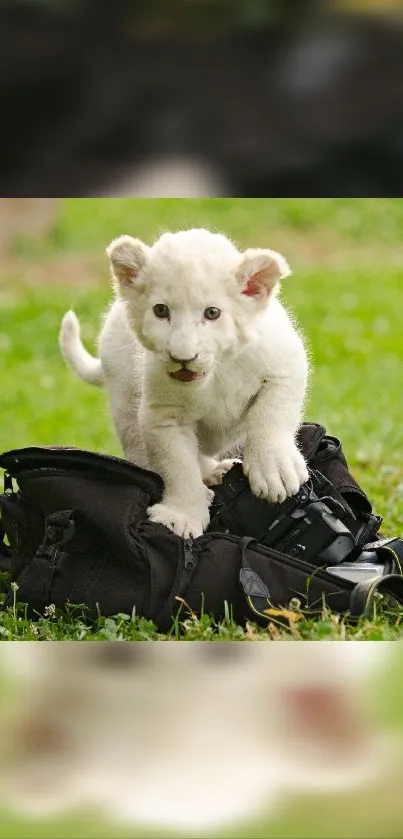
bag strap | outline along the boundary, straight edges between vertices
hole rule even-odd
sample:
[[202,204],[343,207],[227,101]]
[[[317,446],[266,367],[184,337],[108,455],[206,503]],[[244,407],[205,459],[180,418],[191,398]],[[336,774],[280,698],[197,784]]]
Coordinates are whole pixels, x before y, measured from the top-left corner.
[[324,475],[318,470],[310,469],[310,475],[314,492],[349,529],[352,533],[357,546],[363,547],[369,542],[375,539],[382,524],[382,518],[373,513],[369,513],[363,510],[352,509],[347,502],[356,499],[352,492],[347,493],[347,497],[342,495],[334,484]]
[[397,569],[398,576],[403,576],[403,539],[398,537],[389,537],[391,538],[378,539],[373,542],[366,543],[364,547],[364,551],[377,551],[388,552],[389,556],[393,563],[394,571]]
[[[45,520],[45,527],[44,538],[35,555],[25,566],[18,578],[19,587],[23,592],[23,597],[37,609],[41,609],[48,605],[51,599],[51,586],[60,562],[64,555],[63,547],[73,538],[75,531],[74,514],[72,510],[65,510],[49,515]],[[2,608],[7,608],[10,604],[10,592]]]
[[11,568],[11,559],[12,553],[10,548],[5,542],[5,538],[6,534],[1,519],[0,520],[0,572],[9,572]]
[[341,441],[337,437],[327,434],[324,427],[315,423],[303,423],[298,430],[297,439],[299,446],[307,461],[310,470],[317,470],[328,479],[333,487],[350,507],[356,517],[364,519],[372,514],[372,506],[368,498],[351,473],[343,451]]
[[394,598],[403,606],[403,577],[397,574],[390,574],[360,582],[357,584],[351,593],[349,611],[351,618],[355,620],[364,615],[365,616],[369,614],[374,596],[377,592],[390,594]]
[[269,590],[258,574],[251,567],[246,557],[246,550],[252,542],[258,542],[254,537],[243,537],[240,541],[241,556],[239,577],[239,581],[246,598],[249,607],[254,614],[264,618],[266,621],[270,619],[265,611],[269,608],[273,608],[273,604],[270,600],[270,594]]
[[[388,551],[389,555],[393,553],[393,559],[400,571],[400,574],[396,573],[387,574],[380,577],[374,577],[356,584],[350,595],[349,610],[351,618],[355,620],[369,613],[374,594],[378,591],[391,594],[403,606],[403,540],[398,538],[384,540],[381,544],[367,545],[367,549],[375,548],[381,551]],[[241,566],[239,576],[239,581],[245,595],[248,604],[253,613],[268,620],[269,616],[267,610],[273,607],[269,590],[259,576],[251,567],[246,557],[246,550],[252,542],[258,541],[251,537],[245,537],[240,540],[241,556]]]
[[373,542],[366,545],[365,550],[373,550],[380,553],[388,552],[388,560],[392,560],[391,564],[392,570],[397,568],[397,572],[375,577],[357,584],[351,594],[350,603],[350,615],[355,619],[364,614],[368,614],[370,609],[374,594],[378,591],[392,594],[403,606],[403,539],[396,537]]
[[323,439],[326,434],[326,429],[322,424],[311,422],[303,422],[298,428],[296,440],[298,445],[307,461],[311,460],[317,452]]

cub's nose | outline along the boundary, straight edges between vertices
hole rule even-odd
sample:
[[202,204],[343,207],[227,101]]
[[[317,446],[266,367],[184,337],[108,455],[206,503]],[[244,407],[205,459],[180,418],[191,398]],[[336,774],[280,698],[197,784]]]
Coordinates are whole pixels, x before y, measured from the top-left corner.
[[178,358],[169,353],[170,359],[175,362],[184,365],[186,365],[196,360],[198,356],[198,354],[191,358],[185,358],[187,359],[182,358]]

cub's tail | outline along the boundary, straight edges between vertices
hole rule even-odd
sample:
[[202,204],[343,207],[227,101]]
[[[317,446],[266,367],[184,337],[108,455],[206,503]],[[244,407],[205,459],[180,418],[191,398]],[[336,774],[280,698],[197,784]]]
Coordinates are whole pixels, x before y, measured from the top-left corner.
[[62,354],[64,358],[80,378],[89,383],[100,387],[104,385],[104,378],[101,361],[87,352],[80,339],[80,328],[78,320],[73,311],[68,311],[64,316],[62,322],[59,337],[59,342]]

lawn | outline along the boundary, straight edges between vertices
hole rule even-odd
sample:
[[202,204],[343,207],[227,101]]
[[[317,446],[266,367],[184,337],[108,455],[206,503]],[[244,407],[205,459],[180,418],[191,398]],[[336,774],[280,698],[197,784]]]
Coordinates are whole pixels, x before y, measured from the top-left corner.
[[[127,232],[151,242],[162,230],[202,225],[231,235],[240,246],[268,246],[285,253],[294,273],[283,285],[283,299],[299,321],[309,344],[313,368],[306,418],[324,423],[330,433],[340,437],[353,472],[370,497],[377,513],[384,517],[384,530],[392,535],[400,532],[403,515],[403,427],[401,422],[403,339],[400,314],[403,303],[403,200],[399,199],[61,199],[57,207],[57,218],[48,234],[35,239],[16,235],[10,253],[2,258],[0,288],[1,450],[31,445],[68,445],[120,454],[119,445],[111,426],[105,393],[80,382],[63,363],[57,346],[60,320],[67,308],[73,308],[81,320],[83,337],[88,347],[93,349],[101,315],[111,297],[105,246],[118,234]],[[77,611],[29,622],[18,604],[0,617],[0,630],[4,639],[71,638],[81,639],[130,638],[134,640],[159,637],[151,623],[123,616],[107,620],[101,617],[96,625],[90,628]],[[402,635],[399,618],[387,621],[378,615],[353,627],[325,612],[321,621],[305,622],[274,637],[323,638],[394,638]],[[217,628],[206,615],[182,625],[183,638],[243,639],[273,637],[265,630],[257,630],[251,625],[247,634],[228,620]]]

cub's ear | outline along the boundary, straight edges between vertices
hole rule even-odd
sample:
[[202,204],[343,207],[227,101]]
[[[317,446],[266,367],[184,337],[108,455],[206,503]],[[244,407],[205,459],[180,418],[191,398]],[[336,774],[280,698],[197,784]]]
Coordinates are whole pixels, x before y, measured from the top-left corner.
[[127,235],[124,235],[112,241],[106,250],[110,260],[112,272],[119,285],[124,288],[136,283],[140,273],[147,263],[149,252],[149,248],[142,242]]
[[244,252],[242,262],[238,269],[237,276],[241,287],[241,291],[245,296],[261,299],[268,297],[274,289],[279,280],[291,274],[291,270],[285,258],[280,254],[274,251],[267,249],[249,249]]

